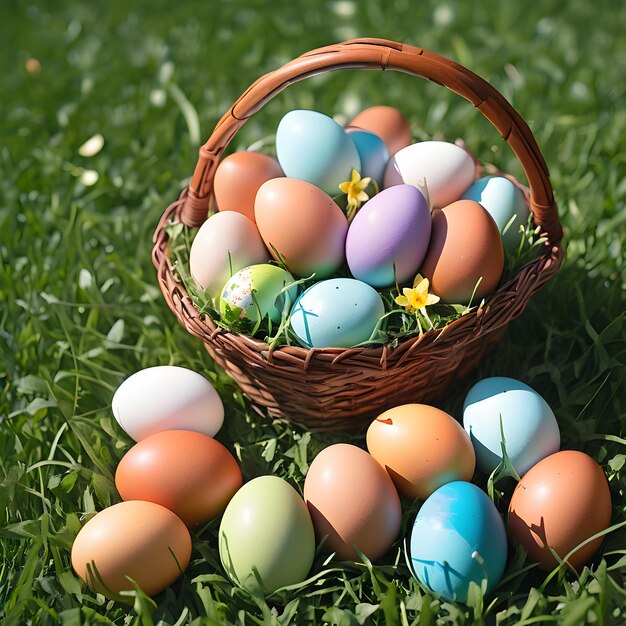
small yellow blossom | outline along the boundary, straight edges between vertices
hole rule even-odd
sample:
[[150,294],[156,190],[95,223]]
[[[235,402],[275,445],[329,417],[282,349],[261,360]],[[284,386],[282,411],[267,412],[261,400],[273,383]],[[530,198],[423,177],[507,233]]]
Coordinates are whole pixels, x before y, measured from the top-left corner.
[[403,288],[403,294],[395,298],[395,302],[409,311],[419,311],[426,316],[426,307],[439,302],[440,298],[433,294],[428,294],[429,285],[429,281],[418,274],[415,278],[412,288]]
[[352,169],[351,176],[351,180],[341,183],[339,186],[340,192],[347,194],[349,213],[355,213],[363,202],[367,201],[369,197],[365,190],[371,181],[371,177],[361,178],[360,174],[354,169]]

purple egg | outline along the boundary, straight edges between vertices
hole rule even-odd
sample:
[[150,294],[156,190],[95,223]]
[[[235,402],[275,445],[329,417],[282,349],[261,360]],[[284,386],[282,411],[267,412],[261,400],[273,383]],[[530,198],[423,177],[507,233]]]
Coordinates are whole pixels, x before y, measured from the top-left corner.
[[[350,225],[346,241],[346,256],[349,268],[354,277],[375,287],[387,287],[393,285],[396,278],[399,283],[406,283],[414,278],[427,252],[431,231],[431,215],[429,206],[424,196],[416,187],[406,184],[400,184],[384,190],[364,204]],[[394,278],[394,263],[396,275]]]

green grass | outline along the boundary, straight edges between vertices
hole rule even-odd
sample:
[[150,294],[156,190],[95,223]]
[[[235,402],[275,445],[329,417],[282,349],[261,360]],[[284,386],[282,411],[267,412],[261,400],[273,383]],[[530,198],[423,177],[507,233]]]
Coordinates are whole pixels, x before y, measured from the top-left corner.
[[[6,624],[285,624],[289,623],[380,624],[623,624],[626,619],[626,531],[622,525],[607,536],[601,554],[578,578],[561,570],[552,577],[523,565],[523,554],[511,552],[505,581],[484,601],[476,595],[469,608],[439,601],[424,593],[407,573],[400,540],[380,566],[316,561],[311,582],[266,600],[239,591],[226,580],[217,555],[216,521],[195,536],[192,563],[184,577],[152,602],[138,592],[128,606],[92,595],[69,569],[69,549],[83,517],[119,500],[111,478],[117,463],[131,443],[112,419],[110,404],[114,389],[127,375],[145,366],[173,363],[196,369],[214,380],[227,406],[227,422],[219,437],[240,459],[245,479],[273,471],[300,488],[309,462],[323,446],[349,437],[312,435],[287,423],[267,421],[250,409],[232,383],[212,364],[203,347],[179,326],[161,298],[150,261],[151,236],[160,215],[190,178],[198,145],[232,102],[259,75],[311,48],[354,36],[380,36],[416,44],[458,60],[496,85],[529,122],[548,161],[565,231],[566,260],[560,273],[534,300],[476,372],[440,405],[457,416],[466,390],[481,377],[497,374],[518,377],[535,387],[553,407],[561,426],[563,447],[584,450],[603,464],[613,495],[613,525],[626,522],[626,453],[624,309],[625,143],[626,5],[620,1],[469,2],[293,2],[289,0],[143,2],[27,2],[3,0],[0,27],[0,298],[0,513],[1,517],[0,620]],[[473,107],[437,86],[398,73],[341,72],[305,81],[288,89],[249,121],[233,143],[241,149],[273,133],[280,115],[296,106],[349,115],[378,102],[399,106],[412,120],[416,136],[462,137],[476,154],[523,179],[515,157]],[[104,136],[104,148],[94,157],[79,156],[79,147],[97,132]],[[40,60],[40,73],[28,73],[25,64],[30,57]],[[406,509],[405,526],[415,509]]]

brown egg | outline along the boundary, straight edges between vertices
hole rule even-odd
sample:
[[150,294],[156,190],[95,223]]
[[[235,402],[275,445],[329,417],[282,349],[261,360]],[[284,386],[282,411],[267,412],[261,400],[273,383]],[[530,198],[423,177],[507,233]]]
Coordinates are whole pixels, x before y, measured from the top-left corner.
[[428,251],[419,273],[430,280],[430,290],[444,301],[449,303],[468,304],[478,282],[482,278],[476,290],[472,303],[476,305],[496,288],[504,269],[504,256],[502,242],[496,223],[488,212],[477,202],[470,200],[459,200],[441,209],[435,209],[432,214],[432,230]]
[[305,277],[315,273],[318,280],[329,276],[342,265],[345,259],[345,243],[348,227],[347,219],[337,204],[319,188],[305,181],[284,177],[266,181],[259,190],[255,202],[255,212],[258,229],[268,249],[277,261],[282,257],[291,273],[300,276]]
[[167,430],[150,435],[131,448],[119,463],[115,478],[117,488],[123,500],[143,500],[156,503],[174,512],[191,530],[219,516],[242,484],[242,476],[236,460],[222,444],[205,434],[183,430]]
[[387,147],[390,156],[412,143],[410,124],[400,111],[390,106],[374,106],[361,111],[348,125],[371,131],[382,139]]
[[375,561],[387,552],[398,535],[401,523],[401,507],[399,497],[389,476],[373,457],[360,448],[347,444],[335,444],[321,451],[310,465],[304,487],[304,497],[310,512],[318,541],[328,535],[324,548],[329,552],[335,552],[340,560],[360,560],[353,546],[357,546],[370,560]]
[[369,427],[367,433],[367,446],[370,453],[388,472],[400,492],[411,498],[425,499],[438,488],[451,481],[471,481],[475,468],[475,452],[469,437],[461,425],[451,416],[435,407],[419,404],[409,404],[395,407],[381,414]]
[[191,538],[184,524],[174,513],[159,505],[150,502],[130,501],[114,505],[98,513],[85,524],[78,534],[72,547],[71,558],[73,568],[79,577],[89,585],[92,590],[110,597],[120,592],[134,588],[127,576],[135,580],[147,595],[154,596],[175,581],[188,565],[191,552]]
[[217,205],[220,211],[235,211],[243,214],[254,222],[254,204],[256,195],[262,184],[271,179],[284,176],[281,168],[276,160],[262,153],[245,151],[233,153],[222,160],[216,171],[214,179],[214,192]]
[[[611,525],[611,497],[606,477],[602,469],[590,456],[578,451],[567,450],[555,453],[541,460],[524,475],[514,491],[509,508],[509,536],[526,548],[530,560],[539,562],[541,569],[552,570],[558,564],[548,547],[552,547],[561,559],[582,542]],[[567,561],[575,568],[580,570],[599,548],[602,538],[598,538],[577,550]]]

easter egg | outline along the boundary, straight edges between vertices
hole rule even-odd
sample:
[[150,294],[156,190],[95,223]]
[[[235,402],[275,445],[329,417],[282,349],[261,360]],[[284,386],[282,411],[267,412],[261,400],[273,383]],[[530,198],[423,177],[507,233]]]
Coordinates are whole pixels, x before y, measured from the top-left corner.
[[399,110],[389,106],[373,106],[362,111],[350,122],[349,126],[356,127],[369,131],[379,136],[386,144],[389,155],[392,155],[412,143],[410,124],[405,117]]
[[504,573],[507,557],[507,540],[504,524],[495,506],[485,492],[469,482],[457,481],[445,484],[434,492],[424,503],[418,513],[410,533],[410,561],[415,577],[429,589],[451,601],[466,602],[470,583],[474,582],[480,586],[483,580],[487,580],[487,592],[497,585]]
[[297,287],[293,287],[285,292],[282,291],[284,287],[294,282],[294,278],[287,271],[280,267],[268,264],[261,264],[245,268],[234,274],[225,285],[220,298],[220,314],[225,317],[229,312],[233,312],[241,319],[246,319],[253,323],[268,317],[275,323],[280,323],[284,309],[287,308],[288,313],[297,296]]
[[389,154],[386,146],[381,138],[373,133],[356,128],[347,127],[345,131],[349,134],[357,149],[361,163],[361,169],[360,173],[362,178],[369,177],[375,180],[379,187],[382,187],[385,168],[389,158]]
[[326,194],[313,184],[291,178],[277,178],[267,182],[260,188],[255,201],[255,212],[257,224],[263,240],[276,260],[283,260],[291,273],[298,276],[307,277],[314,273],[317,280],[329,276],[341,266],[345,259],[345,240],[348,228],[347,219],[337,204]]
[[315,550],[315,539],[312,521],[302,498],[287,482],[277,476],[261,476],[245,484],[232,499],[226,509],[219,528],[219,551],[222,564],[233,581],[244,587],[252,590],[260,586],[263,592],[270,593],[282,587],[303,582],[312,566]]
[[423,276],[429,279],[432,292],[448,303],[467,304],[474,294],[472,303],[476,305],[496,288],[504,269],[504,256],[501,238],[494,220],[480,204],[470,200],[460,200],[442,209],[435,209],[432,214],[432,230],[428,250],[420,271]]
[[283,172],[276,160],[262,153],[248,151],[232,153],[221,161],[215,173],[213,184],[213,190],[218,209],[222,211],[233,211],[241,213],[254,222],[254,203],[257,191],[263,183],[270,179],[283,176]]
[[350,224],[346,241],[346,257],[350,270],[354,277],[376,287],[392,286],[395,282],[402,283],[412,281],[426,254],[431,232],[431,216],[428,204],[423,194],[416,188],[410,185],[399,185],[384,190],[363,205]]
[[494,377],[481,380],[470,389],[465,399],[463,410],[463,423],[475,449],[479,469],[489,476],[503,459],[502,444],[502,432],[507,454],[517,473],[522,476],[534,465],[542,459],[558,451],[560,446],[560,432],[555,416],[548,404],[537,392],[523,382],[511,378],[501,377]]
[[135,441],[139,441],[154,433],[166,430],[191,430],[213,437],[223,425],[224,413],[223,404],[219,395],[211,383],[201,375],[191,370],[175,366],[157,366],[140,370],[129,377],[120,385],[113,396],[112,409],[115,418],[123,430]]
[[380,295],[368,284],[354,279],[344,278],[337,278],[318,282],[309,287],[296,301],[290,315],[290,325],[298,340],[303,346],[316,348],[333,347],[352,347],[369,339],[374,331],[380,318],[384,313],[384,305]]
[[352,169],[361,172],[361,165],[358,152],[354,143],[343,128],[331,118],[319,112],[308,110],[292,110],[281,119],[276,134],[276,150],[278,161],[286,176],[308,182],[320,188],[331,196],[339,194],[339,184],[350,179]]
[[421,187],[425,181],[429,196],[431,205],[440,208],[460,199],[463,194],[472,183],[475,175],[475,163],[471,156],[462,148],[456,144],[440,141],[425,141],[412,144],[404,148],[391,157],[386,168],[384,183],[385,187],[405,183]]
[[270,259],[269,254],[254,223],[242,214],[234,211],[223,211],[210,216],[202,225],[194,237],[190,251],[190,271],[193,278],[208,294],[211,298],[218,298],[224,285],[233,273],[247,266],[266,262]]
[[500,176],[488,176],[475,181],[466,191],[463,195],[463,199],[469,199],[480,203],[490,214],[494,219],[502,236],[504,248],[510,252],[516,252],[521,242],[520,226],[526,226],[529,213],[529,208],[520,189],[508,179]]
[[118,465],[115,476],[115,484],[123,500],[144,500],[161,505],[175,513],[190,529],[194,529],[220,515],[230,500],[242,484],[242,476],[236,460],[223,445],[207,435],[191,431],[169,430],[151,435],[143,439],[128,451]]
[[191,538],[185,525],[174,513],[156,503],[140,501],[130,501],[116,504],[98,513],[83,526],[74,540],[71,552],[72,567],[77,574],[91,589],[108,597],[113,597],[120,592],[134,589],[133,583],[127,577],[132,578],[148,596],[154,596],[162,591],[176,580],[188,565],[191,553]]
[[578,451],[566,450],[551,455],[538,462],[524,475],[514,491],[509,508],[509,533],[511,538],[527,550],[529,560],[538,562],[542,569],[550,570],[557,565],[557,560],[551,552],[551,547],[562,560],[566,558],[569,564],[579,570],[597,551],[602,541],[601,537],[587,543],[568,557],[569,553],[590,537],[608,528],[611,521],[611,496],[606,478],[602,469],[590,456]]
[[398,490],[409,498],[425,499],[438,488],[451,481],[470,481],[475,470],[475,456],[471,441],[459,423],[451,416],[435,407],[419,404],[408,404],[395,407],[384,412],[372,422],[367,431],[367,446],[370,453],[388,472]]
[[365,450],[349,444],[334,444],[322,450],[311,463],[305,480],[304,497],[310,511],[318,541],[326,537],[324,548],[327,552],[336,552],[337,559],[361,561],[354,545],[372,561],[376,561],[387,552],[399,534],[401,522],[401,507],[399,497],[387,472]]

